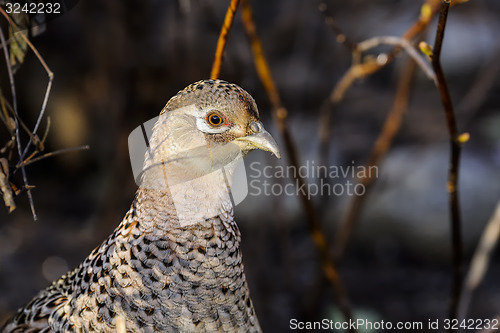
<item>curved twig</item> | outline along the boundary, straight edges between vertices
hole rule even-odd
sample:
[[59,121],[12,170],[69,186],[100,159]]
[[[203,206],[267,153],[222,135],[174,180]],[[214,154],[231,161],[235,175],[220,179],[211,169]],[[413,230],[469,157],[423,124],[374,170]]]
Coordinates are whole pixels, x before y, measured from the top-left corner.
[[[0,26],[0,38],[4,53],[11,90],[12,97],[13,101],[12,105],[14,112],[16,116],[14,119],[16,126],[15,133],[17,148],[20,160],[22,160],[22,151],[20,139],[19,124],[18,119],[17,100],[14,77],[12,71],[10,60],[7,49],[7,45],[3,31]],[[25,188],[27,188],[27,193],[29,202],[33,217],[35,221],[38,219],[37,217],[32,195],[31,191],[28,187],[28,181],[26,171],[24,167],[20,167]],[[0,7],[1,12],[8,16]],[[7,19],[10,20],[10,18]]]
[[[331,134],[332,110],[343,98],[346,92],[356,80],[372,74],[383,68],[395,59],[401,48],[400,46],[395,47],[385,58],[384,61],[376,61],[370,60],[364,63],[360,63],[357,61],[360,57],[356,47],[350,46],[353,50],[353,58],[354,60],[352,65],[332,90],[328,98],[323,104],[320,111],[319,132],[319,156],[321,166],[328,161],[328,152]],[[426,29],[432,19],[439,10],[440,0],[428,0],[421,6],[421,14],[416,22],[402,35],[402,39],[409,41],[417,36]],[[335,34],[339,33],[334,30]]]
[[[39,114],[34,128],[32,134],[35,136],[45,112],[53,81],[54,77],[54,73],[50,69],[38,51],[25,34],[19,32],[21,29],[19,27],[9,16],[1,7],[0,12],[8,21],[10,25],[13,29],[15,33],[19,33],[20,35],[34,53],[45,70],[47,74],[49,79],[43,100],[41,109]],[[22,160],[33,142],[31,137],[20,157],[20,160]]]
[[66,153],[76,151],[84,150],[88,150],[91,148],[87,145],[83,145],[85,146],[74,147],[62,149],[50,152],[37,157],[22,162],[17,165],[16,164],[16,168],[21,168],[46,158]]
[[234,15],[238,7],[240,0],[232,0],[227,10],[223,25],[220,33],[216,48],[216,52],[210,76],[211,79],[215,79],[219,78],[221,66],[228,34],[231,28],[232,24],[234,20]]
[[453,282],[450,306],[449,311],[449,318],[457,318],[457,314],[462,288],[463,276],[463,252],[461,228],[461,223],[458,182],[461,148],[462,144],[458,130],[450,94],[440,61],[442,46],[448,13],[450,5],[450,0],[443,0],[441,6],[435,41],[432,56],[432,64],[437,78],[438,86],[444,108],[448,130],[451,149],[450,158],[450,166],[448,175],[447,188],[449,196],[449,204],[451,219],[452,241],[453,265]]
[[[429,79],[433,81],[437,86],[436,76],[432,69],[427,62],[422,56],[421,53],[416,50],[407,39],[401,37],[393,36],[377,36],[358,43],[358,50],[362,52],[376,47],[383,44],[397,46],[403,48],[407,53],[418,65]],[[383,57],[382,61],[378,61],[382,64],[386,58]]]

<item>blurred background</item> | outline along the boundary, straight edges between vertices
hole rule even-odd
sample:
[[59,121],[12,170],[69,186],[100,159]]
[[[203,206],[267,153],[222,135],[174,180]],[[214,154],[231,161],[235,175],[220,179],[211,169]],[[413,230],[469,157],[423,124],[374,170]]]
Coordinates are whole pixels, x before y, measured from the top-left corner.
[[[46,151],[89,144],[90,149],[46,159],[26,167],[39,220],[34,223],[25,193],[15,199],[18,208],[10,214],[0,204],[0,323],[53,280],[77,265],[116,228],[132,201],[136,187],[131,170],[127,144],[128,135],[136,127],[157,115],[169,98],[189,84],[209,77],[218,36],[229,1],[197,0],[97,1],[79,1],[68,13],[46,23],[44,32],[30,39],[55,75],[46,113],[52,123],[46,143]],[[449,211],[446,187],[449,153],[448,134],[440,97],[435,85],[417,69],[402,126],[378,171],[378,178],[368,197],[339,266],[356,317],[397,322],[447,318],[452,277]],[[471,133],[463,151],[460,184],[466,269],[481,234],[500,197],[500,38],[500,1],[475,0],[451,8],[443,47],[442,62],[456,110],[459,131]],[[323,272],[298,196],[257,194],[251,193],[236,209],[236,217],[242,233],[245,266],[254,304],[264,332],[287,332],[292,317],[302,321],[343,318]],[[320,111],[331,91],[351,64],[351,51],[339,43],[318,8],[320,1],[281,0],[277,1],[252,0],[254,19],[282,100],[289,113],[289,127],[301,164],[318,163]],[[405,56],[401,56],[379,72],[353,84],[333,112],[327,165],[342,167],[364,165],[392,105]],[[379,35],[401,36],[419,17],[422,1],[404,0],[334,0],[325,2],[348,39],[357,42]],[[252,54],[238,11],[228,41],[220,77],[244,87],[256,100],[264,125],[284,148],[271,114],[271,105],[255,70]],[[33,129],[49,78],[31,51],[15,75],[20,117]],[[500,256],[496,250],[483,283],[473,296],[468,318],[494,318],[500,314]],[[332,252],[339,224],[351,196],[312,196],[328,245]],[[286,153],[280,161],[261,151],[252,153],[246,162],[275,169],[288,164]],[[10,96],[5,60],[2,60],[1,88],[4,95]],[[432,45],[436,26],[435,20],[422,38]],[[0,144],[7,142],[9,133],[0,126]],[[248,179],[258,179],[258,171],[247,167]],[[368,52],[376,56],[391,49],[382,47]],[[291,179],[269,179],[273,182],[288,183]],[[6,34],[6,19],[0,18]]]

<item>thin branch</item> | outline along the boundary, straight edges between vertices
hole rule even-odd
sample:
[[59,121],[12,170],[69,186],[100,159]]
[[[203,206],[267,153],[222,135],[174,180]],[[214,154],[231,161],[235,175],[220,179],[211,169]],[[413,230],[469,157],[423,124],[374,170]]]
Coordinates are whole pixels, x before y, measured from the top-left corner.
[[210,76],[211,79],[215,79],[219,78],[221,66],[228,34],[231,28],[232,24],[234,20],[234,15],[238,7],[240,0],[232,0],[227,10],[223,25],[220,33],[216,48],[216,51],[211,73]]
[[[403,48],[411,58],[413,58],[418,65],[429,79],[433,81],[437,86],[436,76],[432,69],[429,65],[427,61],[422,57],[421,53],[414,48],[408,40],[400,37],[392,36],[380,36],[378,37],[374,37],[359,43],[358,46],[358,50],[362,52],[376,47],[383,44],[397,46]],[[383,61],[378,61],[382,64],[383,64]]]
[[[353,53],[353,64],[344,75],[337,85],[333,88],[329,98],[323,104],[320,111],[319,132],[319,147],[320,164],[328,162],[328,154],[331,132],[332,111],[336,104],[340,102],[347,91],[357,79],[365,77],[374,73],[388,65],[399,53],[401,46],[397,46],[385,57],[384,61],[378,61],[369,60],[364,63],[359,63],[360,54],[357,50],[357,44]],[[439,9],[440,0],[426,0],[421,9],[421,14],[418,19],[401,37],[409,42],[425,30]],[[333,16],[329,14],[332,18],[333,21]]]
[[[242,13],[243,23],[250,42],[257,72],[264,87],[273,106],[273,118],[283,138],[287,154],[290,160],[290,165],[298,168],[299,162],[296,147],[288,130],[287,123],[287,116],[288,112],[282,103],[268,64],[264,54],[261,42],[258,36],[253,18],[251,6],[248,0],[243,0],[242,5]],[[301,193],[300,198],[306,214],[309,227],[312,238],[317,249],[320,254],[323,272],[333,289],[346,320],[353,319],[350,303],[344,285],[332,258],[328,250],[327,242],[325,236],[321,230],[319,221],[312,203],[308,198],[309,193]],[[297,183],[301,187],[306,181],[297,173],[295,175]]]
[[[38,51],[26,36],[26,35],[20,32],[21,29],[19,27],[9,16],[1,7],[0,9],[0,13],[6,18],[13,29],[14,33],[18,33],[24,40],[34,53],[45,70],[48,76],[49,80],[47,86],[39,115],[32,133],[36,135],[37,130],[44,115],[50,93],[54,76],[53,72],[50,69],[45,62],[43,58]],[[32,142],[31,136],[30,139],[19,159],[22,160],[27,152]]]
[[459,307],[458,315],[459,321],[466,317],[472,295],[482,281],[488,268],[493,251],[496,248],[500,234],[500,201],[497,205],[494,213],[487,224],[482,234],[479,244],[475,250],[467,276],[464,285],[463,292]]
[[[367,170],[374,166],[378,166],[391,145],[393,140],[401,125],[403,117],[408,107],[411,86],[415,72],[416,66],[414,59],[408,59],[398,81],[396,95],[392,107],[385,120],[382,131],[376,141],[371,153],[365,166]],[[362,196],[353,196],[348,205],[347,210],[340,223],[339,230],[336,237],[334,253],[335,259],[339,260],[343,254],[364,202],[370,189],[372,184],[376,180],[371,173],[367,173],[367,177],[359,179],[356,181],[365,188],[365,194]]]
[[356,43],[350,40],[342,30],[338,24],[337,24],[333,14],[326,3],[322,3],[319,5],[319,9],[323,14],[325,18],[325,22],[332,30],[336,36],[337,42],[344,45],[353,52],[357,52],[357,47]]
[[48,136],[51,125],[51,118],[49,117],[47,117],[47,125],[44,134],[42,138],[41,143],[44,147],[45,143],[45,142]]
[[429,24],[432,18],[438,13],[440,6],[440,0],[428,0],[421,6],[421,13],[418,20],[401,36],[405,39],[410,40],[417,36],[425,30]]
[[[34,53],[47,73],[48,73],[49,77],[53,76],[53,74],[41,56],[38,51],[31,42],[24,34],[20,34],[21,36],[30,48]],[[17,29],[16,32],[21,30],[18,26],[10,17],[4,10],[4,9],[0,7],[0,13],[6,18],[10,25],[16,29]],[[6,44],[1,45],[5,48],[6,48]]]
[[21,168],[29,165],[39,161],[46,158],[71,152],[83,150],[87,150],[90,148],[88,145],[74,147],[62,149],[44,154],[35,158],[30,159],[22,162],[20,164],[16,165],[16,168]]
[[[50,72],[49,75],[49,81],[46,90],[40,113],[39,114],[39,115],[32,133],[33,133],[35,136],[41,121],[44,115],[51,89],[52,88],[53,76],[52,72]],[[24,157],[27,152],[29,148],[31,143],[34,142],[30,136],[30,140],[26,146],[21,157],[21,159]]]
[[[3,47],[9,74],[9,78],[11,82],[11,88],[13,92],[13,108],[15,112],[16,130],[16,138],[19,157],[19,162],[23,161],[24,157],[28,151],[32,143],[34,143],[36,147],[36,151],[43,151],[43,141],[38,140],[37,132],[46,109],[52,86],[54,75],[43,58],[25,34],[21,33],[21,29],[19,27],[1,7],[0,12],[7,20],[12,28],[13,34],[19,34],[33,52],[46,72],[49,79],[40,111],[36,122],[33,131],[29,131],[22,121],[21,124],[29,135],[29,140],[24,149],[22,151],[18,126],[17,126],[19,118],[17,108],[17,101],[15,95],[14,81],[9,57],[7,51],[7,45],[2,31],[2,47]],[[32,194],[29,187],[26,172],[24,167],[20,167],[23,178],[24,186],[26,188],[34,220],[38,220],[36,214],[33,201]]]
[[[0,38],[1,44],[3,48],[9,79],[10,84],[13,103],[13,107],[16,117],[18,114],[17,107],[17,98],[16,94],[14,78],[11,65],[9,56],[8,54],[7,45],[3,31],[0,26]],[[32,195],[31,191],[28,187],[28,181],[26,172],[24,167],[20,167],[21,171],[24,185],[27,189],[27,193],[29,202],[33,217],[34,221],[38,220],[35,209]],[[16,124],[15,134],[18,153],[21,161],[22,152],[19,129],[18,116],[14,120]],[[10,23],[10,18],[0,7],[0,11],[7,17]]]
[[463,250],[461,230],[461,222],[459,198],[458,183],[461,148],[462,143],[458,131],[451,98],[445,77],[441,66],[440,59],[446,24],[450,4],[450,0],[442,0],[441,7],[432,57],[432,64],[437,77],[438,85],[446,117],[451,149],[450,158],[450,166],[448,175],[447,188],[449,196],[449,204],[451,221],[453,264],[453,282],[449,312],[449,318],[457,318],[457,313],[461,295],[463,279]]
[[[18,115],[10,104],[5,104],[5,106],[6,110],[10,112],[14,117],[16,121],[17,126],[16,127],[20,125],[20,126],[30,138],[35,144],[38,147],[40,145],[40,141],[38,137],[32,133],[24,122],[19,115]],[[41,148],[42,148],[43,151],[43,145]]]

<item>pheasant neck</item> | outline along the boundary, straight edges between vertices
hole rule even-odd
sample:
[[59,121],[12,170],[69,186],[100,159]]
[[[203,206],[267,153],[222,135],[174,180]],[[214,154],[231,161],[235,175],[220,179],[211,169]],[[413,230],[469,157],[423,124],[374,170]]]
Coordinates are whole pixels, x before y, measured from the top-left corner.
[[[178,190],[172,191],[168,188],[161,190],[142,188],[138,189],[133,205],[136,220],[141,221],[139,227],[142,232],[165,233],[175,229],[182,229],[203,224],[208,220],[223,216],[232,219],[233,213],[233,206],[226,187],[216,186],[209,186],[209,184],[196,184],[191,186],[182,185],[182,193]],[[176,196],[171,194],[176,192]]]

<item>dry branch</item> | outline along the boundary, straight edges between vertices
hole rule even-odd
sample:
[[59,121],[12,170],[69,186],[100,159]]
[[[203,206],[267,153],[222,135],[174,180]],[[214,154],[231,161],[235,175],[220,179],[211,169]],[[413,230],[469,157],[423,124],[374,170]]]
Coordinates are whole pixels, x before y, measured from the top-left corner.
[[35,158],[27,159],[16,165],[16,168],[21,168],[39,161],[46,158],[55,156],[71,152],[72,152],[91,149],[88,145],[83,145],[85,146],[74,147],[62,149],[50,152],[42,155]]
[[[10,184],[7,177],[11,176],[8,172],[8,167],[15,168],[14,174],[18,168],[21,172],[23,180],[23,186],[19,192],[26,190],[34,220],[38,220],[37,219],[31,191],[33,187],[29,185],[26,173],[25,166],[41,160],[48,157],[76,150],[88,149],[88,146],[65,149],[47,153],[40,156],[36,156],[40,153],[44,151],[44,144],[47,137],[50,126],[50,119],[47,117],[47,126],[41,140],[37,134],[44,116],[52,86],[54,75],[38,51],[19,27],[1,7],[0,12],[7,20],[12,31],[12,34],[21,39],[31,49],[46,72],[48,77],[48,81],[41,107],[34,127],[32,131],[27,127],[19,115],[17,105],[17,100],[13,70],[8,51],[8,43],[0,27],[0,40],[2,46],[10,84],[12,101],[11,105],[0,91],[1,107],[2,112],[0,118],[5,124],[12,137],[11,139],[0,152],[3,153],[8,152],[8,159],[3,158],[4,162],[8,162],[7,168],[2,173],[3,181],[0,189],[4,195],[4,200],[11,192]],[[29,140],[26,145],[22,148],[21,135],[21,128],[28,136]],[[18,162],[13,162],[11,148],[17,145]],[[12,202],[6,202],[7,208],[12,212]],[[27,158],[26,156],[30,150],[31,145],[35,146]]]
[[461,294],[463,278],[463,251],[461,229],[461,223],[458,184],[461,148],[462,142],[457,128],[455,116],[451,99],[447,83],[441,65],[440,59],[446,24],[450,4],[450,0],[443,0],[441,6],[435,41],[432,56],[432,64],[437,78],[438,86],[445,112],[448,130],[451,149],[450,158],[450,166],[448,176],[447,188],[449,196],[449,204],[451,219],[452,242],[453,264],[453,282],[450,306],[449,311],[449,318],[457,318],[457,312]]
[[[14,80],[11,63],[7,51],[7,43],[3,34],[3,31],[0,30],[0,35],[8,72],[12,95],[13,104],[12,104],[15,117],[16,128],[15,133],[16,140],[19,157],[19,161],[22,161],[29,148],[31,143],[35,143],[36,148],[38,151],[43,150],[43,147],[39,147],[36,133],[44,115],[51,89],[54,75],[41,56],[38,51],[17,25],[1,7],[0,12],[7,20],[14,34],[19,35],[34,53],[47,73],[49,79],[39,115],[33,131],[32,132],[27,129],[21,121],[21,124],[29,135],[29,141],[23,150],[21,146],[20,135],[18,126],[19,120]],[[34,220],[37,220],[37,217],[26,173],[24,167],[20,167],[23,180],[25,190],[26,189],[32,213]]]
[[215,79],[219,78],[221,65],[223,59],[225,46],[227,41],[227,37],[232,25],[234,19],[234,15],[238,7],[240,0],[232,0],[227,10],[222,28],[217,43],[215,56],[210,77],[211,79]]
[[[49,79],[43,100],[41,109],[36,122],[33,132],[35,136],[38,129],[42,119],[44,115],[51,89],[54,76],[53,72],[50,69],[45,62],[43,58],[38,51],[31,42],[26,36],[25,34],[21,33],[21,29],[17,25],[1,7],[0,12],[8,21],[14,32],[14,33],[19,34],[26,43],[34,53],[42,66],[45,70],[47,74]],[[32,142],[32,135],[21,156],[20,159],[23,159],[29,148]]]
[[[0,27],[0,39],[3,50],[7,68],[10,85],[11,89],[13,110],[16,116],[14,120],[16,126],[15,131],[15,136],[17,147],[18,152],[20,160],[22,159],[22,151],[20,139],[19,127],[17,107],[17,100],[13,73],[9,55],[7,49],[7,45],[4,34],[2,29]],[[27,193],[32,213],[34,220],[37,220],[37,217],[34,205],[31,191],[28,187],[28,181],[26,171],[22,166],[21,172],[23,179],[24,187],[27,188]],[[10,20],[7,14],[0,7],[0,12]]]
[[[359,52],[364,52],[368,50],[376,47],[380,45],[391,45],[395,46],[400,47],[405,50],[408,55],[415,61],[429,79],[433,81],[437,84],[435,74],[426,61],[420,54],[411,44],[409,41],[403,38],[395,36],[377,36],[379,37],[374,37],[357,44]],[[381,57],[382,59],[377,62],[381,65],[383,65],[387,58],[385,57]]]
[[[436,76],[419,53],[415,49],[411,42],[421,34],[428,26],[431,20],[438,12],[440,8],[440,0],[428,0],[421,6],[421,14],[418,20],[400,37],[388,36],[375,37],[356,44],[350,41],[347,45],[352,52],[353,63],[333,89],[328,99],[324,102],[320,112],[320,120],[319,137],[320,145],[319,149],[320,165],[327,165],[329,145],[331,139],[331,132],[332,110],[337,104],[341,102],[345,94],[356,80],[372,74],[383,68],[393,60],[403,50],[414,59],[426,75],[438,85]],[[340,224],[335,253],[335,258],[339,259],[345,248],[357,217],[361,208],[363,199],[353,198],[348,207],[347,213]],[[378,164],[389,147],[380,148],[381,141],[389,145],[399,126],[390,128],[386,125],[393,120],[386,119],[386,123],[368,160]],[[391,52],[378,59],[368,58],[364,62],[360,61],[361,53],[380,44],[387,44],[396,46]],[[324,6],[319,8],[325,13],[326,20],[338,38],[342,36],[341,41],[348,40],[336,24],[331,13]],[[360,182],[369,185],[372,180],[366,179]],[[462,2],[457,0],[450,5]],[[393,105],[393,112],[397,113]]]
[[326,3],[320,3],[319,10],[324,14],[325,18],[325,22],[332,30],[336,36],[337,42],[342,44],[346,46],[350,50],[355,53],[357,47],[356,43],[350,40],[342,30],[335,20],[333,14],[328,7]]
[[[326,163],[328,159],[328,151],[331,135],[331,130],[332,110],[343,98],[346,92],[356,80],[372,74],[385,67],[394,60],[401,50],[401,46],[397,46],[389,53],[384,57],[384,61],[377,61],[370,59],[360,63],[361,55],[357,45],[350,41],[348,46],[352,51],[353,63],[333,89],[329,97],[322,106],[320,114],[320,121],[319,136],[320,146],[319,151],[321,163]],[[428,0],[421,6],[421,14],[416,22],[403,34],[401,38],[409,43],[412,40],[425,30],[432,19],[439,9],[440,0]],[[322,6],[319,8],[326,14],[327,22],[334,22],[333,15]],[[339,28],[334,28],[334,32],[337,36],[337,38],[343,34]],[[347,40],[347,36],[342,38]]]

